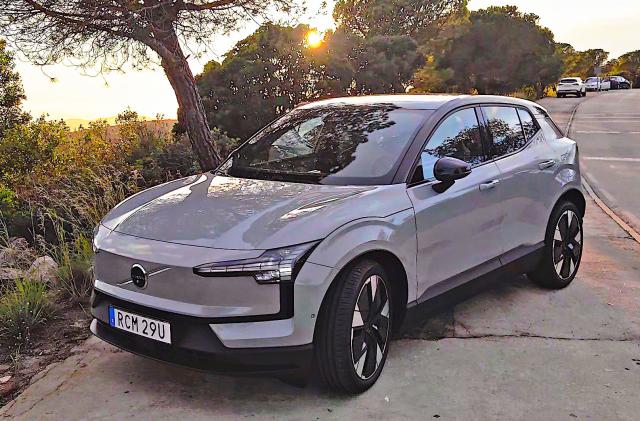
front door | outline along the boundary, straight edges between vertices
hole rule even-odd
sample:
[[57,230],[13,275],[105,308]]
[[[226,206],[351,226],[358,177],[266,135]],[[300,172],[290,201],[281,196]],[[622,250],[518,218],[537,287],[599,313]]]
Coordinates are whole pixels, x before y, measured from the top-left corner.
[[[471,107],[458,110],[443,119],[427,143],[410,186],[407,191],[415,209],[418,249],[417,257],[419,301],[425,300],[500,266],[499,257],[503,250],[501,239],[501,226],[505,215],[500,199],[500,170],[487,154],[476,108]],[[458,158],[472,165],[472,172],[467,177],[457,181],[443,193],[436,192],[432,186],[439,183],[433,177],[433,166],[438,159],[445,156]]]

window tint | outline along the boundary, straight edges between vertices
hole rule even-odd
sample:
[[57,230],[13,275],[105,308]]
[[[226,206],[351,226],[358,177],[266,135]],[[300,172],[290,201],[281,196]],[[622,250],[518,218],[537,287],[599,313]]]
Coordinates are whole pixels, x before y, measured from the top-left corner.
[[579,81],[576,79],[571,78],[569,79],[563,79],[559,82],[564,83],[576,83]]
[[529,112],[523,109],[517,109],[517,112],[520,118],[521,123],[524,131],[525,137],[527,141],[531,139],[537,132],[539,127],[532,116]]
[[[485,161],[486,157],[483,150],[480,127],[473,107],[456,112],[444,120],[436,130],[429,140],[427,145],[421,156],[422,177],[418,175],[414,176],[414,181],[430,179],[434,177],[433,170],[434,164],[439,158],[446,157],[452,157],[460,159],[473,165],[476,165]],[[417,171],[421,171],[419,167]]]
[[501,106],[493,106],[489,107],[482,107],[487,120],[488,127],[493,139],[493,147],[495,156],[501,156],[514,152],[521,148],[526,144],[526,140],[516,108]]

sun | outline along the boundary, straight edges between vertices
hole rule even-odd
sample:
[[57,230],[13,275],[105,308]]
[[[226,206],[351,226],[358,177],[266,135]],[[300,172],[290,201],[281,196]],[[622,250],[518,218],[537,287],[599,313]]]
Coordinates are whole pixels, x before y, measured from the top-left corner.
[[323,35],[316,30],[312,30],[307,33],[305,37],[307,46],[311,48],[316,48],[320,46],[322,44],[323,40]]

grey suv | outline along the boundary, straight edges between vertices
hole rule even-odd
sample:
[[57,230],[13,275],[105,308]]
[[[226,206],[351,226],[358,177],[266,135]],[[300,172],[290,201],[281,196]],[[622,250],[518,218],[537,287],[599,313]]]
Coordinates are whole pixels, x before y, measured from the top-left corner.
[[332,388],[349,393],[363,392],[377,380],[383,368],[393,332],[399,328],[406,310],[479,277],[525,273],[545,288],[564,288],[574,279],[580,263],[583,242],[582,219],[585,211],[576,143],[564,137],[541,106],[524,100],[486,96],[419,96],[404,95],[330,99],[298,107],[266,127],[237,149],[216,171],[167,183],[134,195],[114,208],[95,229],[95,285],[92,301],[92,332],[106,341],[137,354],[192,367],[226,373],[258,373],[289,377],[315,368]]

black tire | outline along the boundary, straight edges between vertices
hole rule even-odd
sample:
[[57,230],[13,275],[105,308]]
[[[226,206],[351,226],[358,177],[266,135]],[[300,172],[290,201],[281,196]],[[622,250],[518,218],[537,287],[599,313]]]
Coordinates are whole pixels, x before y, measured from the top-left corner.
[[[529,273],[529,277],[540,286],[551,289],[561,289],[567,287],[573,280],[578,271],[582,255],[584,240],[582,218],[580,211],[574,203],[568,201],[564,201],[557,204],[553,211],[548,224],[545,238],[544,255],[538,267],[533,272]],[[565,218],[563,222],[560,221]]]
[[[381,265],[371,259],[364,259],[356,262],[339,277],[329,291],[318,324],[315,337],[316,365],[323,380],[332,389],[341,393],[355,394],[363,392],[371,387],[379,377],[387,357],[392,327],[392,295],[387,274]],[[388,315],[385,329],[382,323],[374,330],[374,323],[368,320],[368,316],[382,320],[385,310]],[[379,303],[374,293],[374,301],[368,300],[370,306],[366,310],[364,305],[373,290],[380,296]],[[384,337],[384,345],[380,355],[380,343],[376,337]],[[361,354],[360,358],[353,356],[353,348],[358,348]],[[386,306],[382,299],[383,291],[387,296]],[[362,323],[362,328],[351,326],[358,325],[357,316]],[[376,308],[370,315],[369,308]],[[382,284],[377,280],[376,276],[382,279]],[[376,287],[372,288],[373,283],[375,278]],[[361,305],[356,309],[356,302]]]
[[563,98],[565,96],[562,94],[557,94],[558,99],[559,98]]

